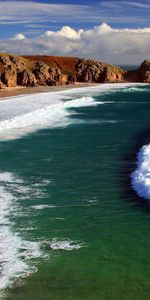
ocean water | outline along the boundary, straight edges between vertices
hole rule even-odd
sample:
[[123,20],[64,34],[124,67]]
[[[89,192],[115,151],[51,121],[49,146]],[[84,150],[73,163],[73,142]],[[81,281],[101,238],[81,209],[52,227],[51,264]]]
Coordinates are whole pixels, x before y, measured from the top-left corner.
[[149,212],[150,190],[150,86],[145,84],[106,84],[93,87],[73,89],[61,92],[19,96],[0,102],[0,278],[0,299],[9,300],[46,300],[50,299],[61,300],[150,300],[150,216]]

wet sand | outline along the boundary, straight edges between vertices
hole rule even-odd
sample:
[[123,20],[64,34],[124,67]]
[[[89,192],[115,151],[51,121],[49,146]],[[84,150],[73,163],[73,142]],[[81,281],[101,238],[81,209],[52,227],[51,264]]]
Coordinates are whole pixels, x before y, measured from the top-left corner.
[[98,84],[80,83],[74,83],[76,84],[71,84],[63,86],[48,86],[30,87],[24,87],[18,86],[16,87],[6,88],[2,90],[0,90],[0,100],[5,100],[3,99],[8,98],[20,95],[28,94],[43,93],[59,91],[69,89],[81,87],[85,87],[94,86]]

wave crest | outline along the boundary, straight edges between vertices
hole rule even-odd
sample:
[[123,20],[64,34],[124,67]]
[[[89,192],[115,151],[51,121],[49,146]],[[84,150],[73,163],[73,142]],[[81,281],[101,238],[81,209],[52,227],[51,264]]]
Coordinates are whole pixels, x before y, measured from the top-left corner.
[[137,156],[137,167],[135,171],[131,174],[131,182],[134,189],[140,197],[142,197],[148,200],[150,200],[150,144],[149,144],[142,147]]

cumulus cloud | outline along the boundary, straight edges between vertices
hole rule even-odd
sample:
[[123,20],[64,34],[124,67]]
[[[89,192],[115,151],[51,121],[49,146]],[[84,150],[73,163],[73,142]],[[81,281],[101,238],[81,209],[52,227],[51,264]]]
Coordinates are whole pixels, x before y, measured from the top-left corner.
[[13,38],[13,40],[21,40],[25,39],[25,35],[24,35],[20,33],[16,34]]
[[150,51],[149,53],[150,45],[150,28],[146,28],[128,29],[129,28],[119,29],[113,28],[105,23],[99,25],[87,30],[79,29],[81,30],[76,30],[68,26],[64,26],[58,31],[47,31],[43,34],[36,38],[25,38],[25,36],[21,34],[16,35],[16,38],[12,40],[0,40],[0,51],[4,51],[13,52],[20,54],[36,54],[59,55],[73,56],[94,58],[106,61],[111,63],[118,64],[135,64],[139,63],[145,59],[145,58],[150,59]]
[[61,29],[61,30],[55,32],[53,31],[49,31],[49,30],[44,33],[44,36],[47,37],[55,37],[55,36],[68,38],[71,39],[75,39],[80,38],[80,32],[81,34],[82,30],[77,31],[72,28],[68,26],[63,26]]

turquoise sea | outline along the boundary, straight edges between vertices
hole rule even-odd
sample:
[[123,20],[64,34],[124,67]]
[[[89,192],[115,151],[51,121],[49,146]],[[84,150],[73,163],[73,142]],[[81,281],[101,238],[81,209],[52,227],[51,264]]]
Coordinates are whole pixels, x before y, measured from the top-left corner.
[[[131,174],[136,169],[137,155],[140,148],[150,142],[150,86],[146,85],[108,84],[91,87],[73,89],[61,92],[18,96],[0,102],[0,275],[0,285],[1,291],[0,298],[6,300],[135,300],[150,300],[150,218],[149,201],[138,196],[138,188],[136,183],[137,193],[131,187]],[[147,180],[147,192],[149,187]],[[146,159],[150,158],[147,154]]]

